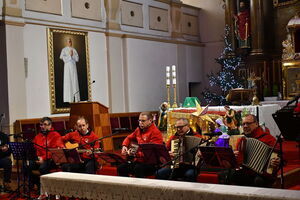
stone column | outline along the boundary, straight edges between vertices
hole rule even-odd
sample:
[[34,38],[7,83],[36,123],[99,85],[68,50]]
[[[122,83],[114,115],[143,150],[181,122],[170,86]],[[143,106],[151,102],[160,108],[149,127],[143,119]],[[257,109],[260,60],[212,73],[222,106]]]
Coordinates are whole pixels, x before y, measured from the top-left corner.
[[106,11],[107,19],[107,29],[120,30],[121,19],[120,14],[120,8],[121,0],[104,0],[105,7]]
[[251,0],[250,5],[251,26],[251,37],[252,43],[251,47],[252,47],[251,55],[262,55],[264,52],[264,48],[263,50],[264,44],[264,16],[263,6],[264,0]]

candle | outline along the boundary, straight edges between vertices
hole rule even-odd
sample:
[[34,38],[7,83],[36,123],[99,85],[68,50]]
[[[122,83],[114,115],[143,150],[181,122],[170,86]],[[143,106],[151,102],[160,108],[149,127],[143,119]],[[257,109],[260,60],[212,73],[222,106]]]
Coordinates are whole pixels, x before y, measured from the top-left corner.
[[176,66],[174,65],[172,65],[172,71],[176,71]]
[[166,85],[168,85],[169,87],[170,83],[170,79],[166,79]]
[[166,72],[170,72],[170,66],[166,66]]

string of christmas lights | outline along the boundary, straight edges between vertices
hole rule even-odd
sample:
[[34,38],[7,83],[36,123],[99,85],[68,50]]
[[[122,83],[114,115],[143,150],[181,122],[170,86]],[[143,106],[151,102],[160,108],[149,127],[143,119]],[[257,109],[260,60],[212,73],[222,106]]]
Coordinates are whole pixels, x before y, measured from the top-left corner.
[[209,84],[216,89],[220,87],[222,95],[211,91],[207,88],[202,93],[203,97],[208,103],[212,103],[220,105],[226,104],[225,96],[230,89],[243,87],[242,81],[236,74],[236,72],[239,67],[241,60],[241,56],[236,56],[233,50],[231,42],[229,37],[230,29],[228,25],[225,26],[224,44],[224,48],[219,58],[216,58],[216,62],[222,66],[220,71],[216,74],[212,72],[207,76],[209,80]]

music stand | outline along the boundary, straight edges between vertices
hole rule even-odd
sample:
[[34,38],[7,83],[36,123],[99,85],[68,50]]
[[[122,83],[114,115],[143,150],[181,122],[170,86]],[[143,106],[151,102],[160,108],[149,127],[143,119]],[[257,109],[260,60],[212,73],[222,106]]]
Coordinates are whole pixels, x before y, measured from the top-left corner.
[[146,144],[140,144],[139,147],[144,155],[144,161],[145,164],[158,165],[162,164],[171,160],[170,156],[167,149],[166,149],[165,145],[161,144],[152,144],[148,143]]
[[76,149],[64,149],[54,148],[50,148],[49,150],[51,153],[53,161],[58,164],[66,163],[77,164],[82,163],[82,161],[79,154],[78,153]]
[[232,149],[231,148],[223,147],[202,146],[199,147],[204,161],[208,167],[213,168],[217,168],[221,169],[228,168],[232,168],[236,167],[237,163],[235,156]]
[[119,155],[117,154],[105,152],[100,152],[102,153],[98,154],[99,158],[100,158],[106,162],[111,163],[113,165],[119,165],[123,163],[126,163],[127,161]]
[[[20,188],[23,186],[23,190],[25,193],[25,189],[26,185],[24,169],[26,164],[26,161],[31,160],[36,160],[37,158],[35,149],[33,143],[29,142],[10,142],[9,145],[14,159],[17,160],[17,174],[18,178],[17,181],[18,186],[16,190],[15,191],[17,194],[16,198],[19,196],[21,196]],[[23,183],[21,186],[20,181],[19,162],[19,160],[22,160],[22,164],[23,166],[22,170],[23,174]],[[29,199],[30,197],[30,190],[28,190],[29,194]],[[22,195],[25,196],[23,193]]]

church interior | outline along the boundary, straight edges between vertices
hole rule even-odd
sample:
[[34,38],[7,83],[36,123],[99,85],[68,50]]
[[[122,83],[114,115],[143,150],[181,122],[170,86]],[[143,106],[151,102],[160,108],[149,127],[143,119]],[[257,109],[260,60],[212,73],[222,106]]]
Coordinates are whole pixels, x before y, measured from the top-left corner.
[[[300,133],[297,125],[300,121],[300,34],[300,0],[89,0],[0,0],[0,133],[10,139],[8,143],[0,134],[0,199],[41,199],[41,194],[47,199],[228,199],[300,199]],[[148,119],[160,132],[164,144],[180,131],[180,127],[188,126],[192,131],[201,135],[201,141],[189,147],[197,150],[191,162],[197,173],[193,183],[176,180],[158,180],[155,174],[143,178],[121,177],[118,166],[124,159],[124,142],[133,135],[143,134]],[[240,150],[239,145],[247,130],[254,123],[275,140],[270,149],[278,151],[278,169],[272,175],[272,183],[268,187],[228,185],[221,176],[223,172],[230,172],[232,160],[238,160],[235,152]],[[31,178],[26,171],[30,164],[21,152],[45,151],[46,157],[39,164],[52,159],[57,165],[61,162],[71,162],[64,150],[65,161],[53,157],[62,155],[48,150],[50,143],[47,138],[55,130],[64,140],[69,134],[83,131],[80,121],[96,136],[100,151],[94,154],[96,142],[91,147],[96,175],[65,172],[60,166],[46,174],[38,170],[33,171],[41,176],[39,184],[30,188]],[[6,189],[5,176],[6,171],[2,157],[9,148],[9,159],[12,164],[10,186]],[[165,165],[160,156],[157,161],[162,168],[175,161],[163,144],[168,157]],[[81,163],[83,162],[77,146],[63,144],[63,148],[75,149]],[[40,132],[47,139],[40,145],[35,143]],[[157,156],[162,150],[155,146],[151,152]],[[51,128],[43,130],[45,122],[50,122]],[[179,158],[192,151],[185,150]],[[256,152],[257,145],[249,152]],[[251,116],[252,121],[243,121]],[[273,159],[269,153],[268,162]],[[196,163],[197,155],[201,161]],[[267,164],[261,164],[264,169]],[[178,124],[187,121],[184,125]]]

